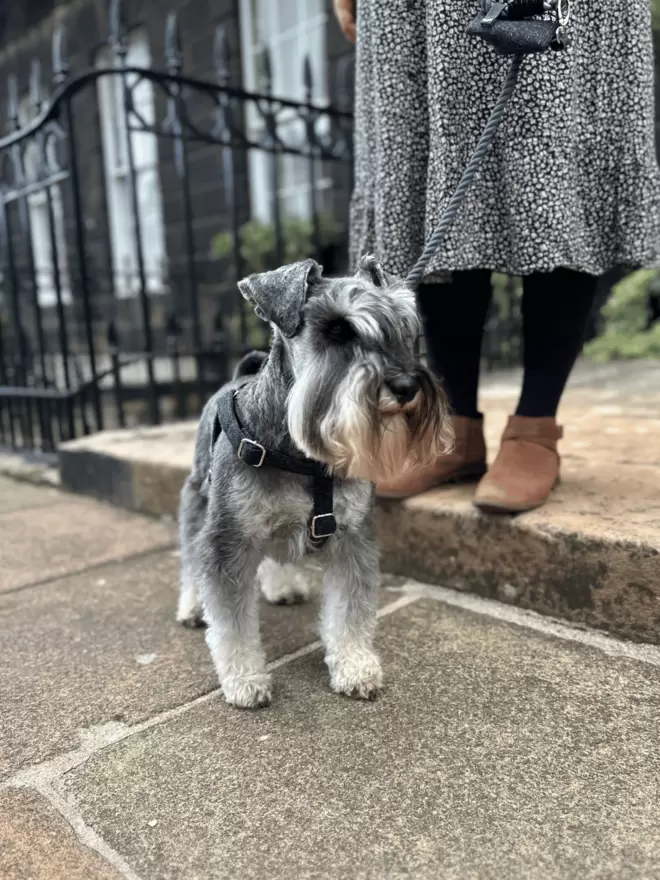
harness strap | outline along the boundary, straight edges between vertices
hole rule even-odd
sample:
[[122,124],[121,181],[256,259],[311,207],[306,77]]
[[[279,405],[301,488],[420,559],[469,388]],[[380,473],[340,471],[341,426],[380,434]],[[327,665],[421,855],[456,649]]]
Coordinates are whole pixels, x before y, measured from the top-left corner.
[[[316,549],[320,549],[337,530],[337,525],[333,510],[333,478],[329,476],[324,465],[311,459],[299,459],[268,448],[249,437],[236,411],[235,391],[228,389],[220,394],[213,426],[211,446],[211,462],[214,447],[221,433],[225,433],[237,457],[245,464],[254,468],[269,467],[301,475],[312,477],[312,494],[313,510],[308,525],[310,543]],[[209,465],[209,483],[212,478],[212,469]]]

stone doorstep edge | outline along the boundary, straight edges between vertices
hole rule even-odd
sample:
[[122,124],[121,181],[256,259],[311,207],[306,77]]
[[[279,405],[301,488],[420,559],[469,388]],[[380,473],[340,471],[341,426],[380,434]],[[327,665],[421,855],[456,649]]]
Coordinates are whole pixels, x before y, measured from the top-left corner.
[[655,547],[646,544],[600,538],[591,534],[554,529],[550,532],[509,517],[488,517],[473,511],[445,509],[413,509],[392,502],[379,504],[377,511],[383,570],[427,583],[438,584],[568,620],[575,625],[594,628],[636,641],[660,644],[660,555]]
[[103,452],[63,445],[59,451],[59,467],[62,488],[74,492],[92,496],[124,508],[157,517],[176,518],[180,491],[189,469],[167,464],[125,459]]
[[[550,533],[509,518],[497,518],[449,508],[429,510],[411,509],[403,504],[383,502],[376,507],[383,569],[393,574],[469,592],[568,620],[575,625],[597,628],[636,641],[660,644],[660,555],[655,547],[555,530]],[[187,475],[187,469],[177,466],[125,460],[106,453],[64,446],[59,452],[61,483],[65,489],[103,499],[117,505],[154,516],[176,517],[180,489]]]

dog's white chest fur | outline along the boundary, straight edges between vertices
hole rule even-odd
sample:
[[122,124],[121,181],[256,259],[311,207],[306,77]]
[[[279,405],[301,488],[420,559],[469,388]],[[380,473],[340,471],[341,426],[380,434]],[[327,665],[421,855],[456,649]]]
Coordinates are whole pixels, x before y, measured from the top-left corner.
[[[311,479],[287,473],[270,472],[267,477],[273,491],[263,492],[264,473],[246,468],[244,472],[236,476],[236,481],[230,491],[241,495],[241,505],[238,509],[241,528],[258,549],[281,562],[297,562],[312,550],[309,540],[309,526],[313,504]],[[372,502],[372,487],[367,483],[355,481],[334,481],[334,512],[337,522],[339,536],[347,531],[357,530],[370,513]]]

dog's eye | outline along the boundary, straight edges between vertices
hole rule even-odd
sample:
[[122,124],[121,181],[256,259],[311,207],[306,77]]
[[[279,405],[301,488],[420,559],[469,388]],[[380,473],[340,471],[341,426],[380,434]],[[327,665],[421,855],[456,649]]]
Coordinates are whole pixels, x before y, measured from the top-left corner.
[[326,338],[335,343],[342,344],[350,341],[355,337],[355,333],[351,325],[344,319],[336,319],[326,324],[325,333]]

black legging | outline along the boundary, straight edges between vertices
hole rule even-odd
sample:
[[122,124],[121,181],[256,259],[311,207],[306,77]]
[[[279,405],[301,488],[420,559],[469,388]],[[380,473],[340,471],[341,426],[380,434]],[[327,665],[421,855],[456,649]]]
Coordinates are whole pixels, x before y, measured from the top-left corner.
[[[596,292],[597,277],[565,269],[558,269],[550,273],[537,273],[524,277],[522,304],[523,330],[523,386],[516,412],[520,416],[539,417],[554,416],[572,368],[581,350],[586,327]],[[479,417],[477,401],[482,340],[485,322],[492,295],[491,272],[482,270],[454,273],[451,284],[421,284],[419,297],[430,367],[443,381],[454,411],[458,416]]]

